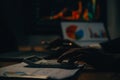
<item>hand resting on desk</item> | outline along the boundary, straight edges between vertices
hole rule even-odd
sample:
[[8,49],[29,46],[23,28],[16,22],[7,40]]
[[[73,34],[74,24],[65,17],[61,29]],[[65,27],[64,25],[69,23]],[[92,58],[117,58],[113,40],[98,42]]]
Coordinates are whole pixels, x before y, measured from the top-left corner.
[[72,48],[65,52],[58,58],[58,62],[62,62],[64,59],[68,59],[70,63],[81,60],[87,62],[89,64],[93,65],[95,68],[107,70],[113,70],[120,71],[120,46],[119,48],[120,42],[120,37],[117,38],[112,40],[107,40],[109,41],[102,42],[98,44],[97,43],[97,48],[95,47],[96,45],[93,45],[86,48],[82,47],[83,48]]
[[103,53],[105,52],[101,49],[99,49],[87,47],[88,48],[74,48],[70,49],[62,54],[58,59],[58,63],[59,61],[61,63],[63,60],[68,59],[69,63],[73,63],[77,61],[83,61],[87,63],[92,65],[93,66],[97,69],[97,68],[100,69],[109,69],[109,70],[114,68],[114,70],[117,64],[115,63],[119,62],[114,58],[114,56]]

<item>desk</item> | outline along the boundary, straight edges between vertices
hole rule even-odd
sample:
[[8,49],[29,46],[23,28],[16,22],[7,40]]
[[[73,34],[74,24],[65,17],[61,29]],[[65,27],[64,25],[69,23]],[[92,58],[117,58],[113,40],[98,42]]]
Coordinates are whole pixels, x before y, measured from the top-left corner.
[[0,62],[0,68],[3,67],[15,64],[19,63],[17,62],[12,62],[14,61],[10,62],[4,61],[5,62],[1,61]]
[[[75,77],[73,77],[75,78],[71,80],[120,80],[120,72],[110,72],[100,71],[96,71],[91,69],[87,70],[86,68],[86,70],[79,74]],[[0,67],[4,67],[10,65],[12,65],[20,62],[15,61],[1,61],[0,63]]]

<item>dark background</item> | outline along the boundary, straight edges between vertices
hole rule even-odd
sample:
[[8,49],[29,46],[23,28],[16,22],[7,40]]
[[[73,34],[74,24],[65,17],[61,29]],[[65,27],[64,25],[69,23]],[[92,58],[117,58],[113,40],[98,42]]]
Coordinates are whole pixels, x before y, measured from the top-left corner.
[[[34,31],[31,31],[33,28],[30,26],[33,25],[32,20],[33,17],[31,17],[32,15],[32,10],[31,12],[32,5],[31,7],[32,0],[0,0],[1,14],[0,12],[1,18],[1,24],[0,28],[1,28],[0,34],[2,35],[1,38],[1,39],[4,38],[6,39],[0,40],[1,43],[5,43],[7,45],[8,45],[7,43],[9,43],[13,40],[7,40],[11,38],[6,38],[8,35],[9,37],[13,35],[16,40],[19,46],[20,45],[26,45],[33,44],[33,45],[38,43],[41,39],[44,40],[42,39],[48,40],[55,37],[59,37],[61,35],[60,24],[58,23],[59,24],[54,23],[56,24],[54,25],[59,27],[48,29],[47,26],[48,28],[48,24],[46,27],[42,26],[42,28],[38,29],[36,28],[35,30],[38,30],[38,32]],[[107,7],[106,13],[107,15],[103,18],[108,18],[104,21],[106,21],[106,24],[112,38],[118,37],[120,35],[119,32],[120,29],[119,24],[120,26],[119,19],[120,19],[119,15],[120,11],[119,6],[119,0],[108,0],[107,3],[106,7]],[[34,32],[36,33],[34,36]],[[29,9],[25,9],[28,8],[29,6]],[[30,11],[31,13],[31,14],[29,13]],[[57,32],[58,34],[56,34]],[[59,33],[60,35],[58,35]],[[42,31],[44,32],[41,32]]]

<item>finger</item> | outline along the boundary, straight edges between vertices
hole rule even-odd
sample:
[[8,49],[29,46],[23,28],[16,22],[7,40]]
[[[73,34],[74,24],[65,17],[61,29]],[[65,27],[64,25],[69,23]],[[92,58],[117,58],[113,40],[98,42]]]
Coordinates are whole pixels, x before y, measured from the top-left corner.
[[67,56],[65,55],[63,55],[59,57],[57,61],[57,62],[61,63],[64,59],[67,59]]
[[69,58],[70,58],[75,50],[76,49],[71,49],[67,51],[60,56],[57,61],[61,63],[64,59]]
[[61,59],[59,59],[56,61],[60,63],[64,60],[60,58]]
[[69,57],[68,63],[75,63],[77,61],[81,60],[81,58],[83,55],[84,54],[79,54],[79,55],[71,57],[70,59]]
[[61,61],[62,63],[64,59],[65,60],[66,58],[66,60],[74,56],[70,54],[72,53],[65,53],[59,57],[57,61],[61,63]]

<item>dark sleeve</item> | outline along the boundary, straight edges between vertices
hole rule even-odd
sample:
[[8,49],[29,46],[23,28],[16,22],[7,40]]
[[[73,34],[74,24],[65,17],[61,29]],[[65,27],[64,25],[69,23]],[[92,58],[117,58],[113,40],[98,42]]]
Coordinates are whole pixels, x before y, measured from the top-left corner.
[[120,53],[120,37],[112,40],[110,40],[106,42],[100,43],[100,44],[102,48],[105,52],[116,53]]

